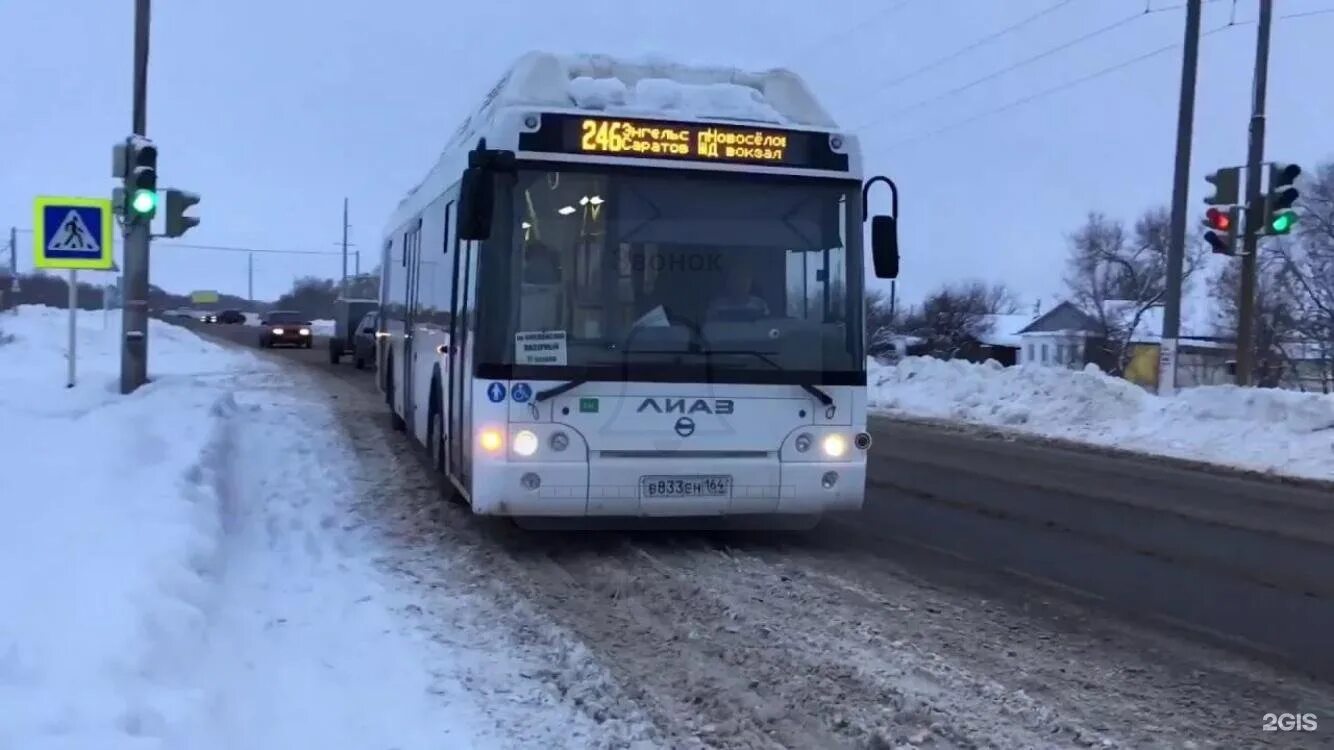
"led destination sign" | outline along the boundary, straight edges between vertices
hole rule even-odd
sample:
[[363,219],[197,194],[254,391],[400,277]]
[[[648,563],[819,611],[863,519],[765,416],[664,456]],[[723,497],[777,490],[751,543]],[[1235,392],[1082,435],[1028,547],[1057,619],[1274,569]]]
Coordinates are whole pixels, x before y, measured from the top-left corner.
[[575,154],[708,162],[753,164],[840,171],[848,170],[848,155],[832,151],[827,134],[771,128],[622,118],[548,114],[543,116],[541,128],[537,132],[520,135],[521,150]]

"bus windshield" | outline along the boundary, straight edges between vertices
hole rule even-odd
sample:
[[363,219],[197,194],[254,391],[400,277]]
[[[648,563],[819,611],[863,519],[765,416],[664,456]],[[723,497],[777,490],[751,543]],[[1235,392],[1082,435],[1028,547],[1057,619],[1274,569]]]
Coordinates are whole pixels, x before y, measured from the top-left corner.
[[506,270],[509,311],[502,354],[504,364],[573,368],[584,372],[614,367],[631,380],[707,371],[727,379],[775,382],[838,383],[865,371],[861,327],[862,283],[861,232],[852,208],[859,195],[854,184],[824,180],[773,180],[753,175],[656,173],[639,170],[609,173],[577,171],[520,171],[514,195],[513,256]]

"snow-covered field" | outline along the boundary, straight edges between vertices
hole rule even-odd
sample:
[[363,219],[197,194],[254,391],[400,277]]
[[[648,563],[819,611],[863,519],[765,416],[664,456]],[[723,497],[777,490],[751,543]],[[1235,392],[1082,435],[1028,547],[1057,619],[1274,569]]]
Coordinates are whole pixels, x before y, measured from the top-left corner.
[[446,639],[420,625],[418,595],[380,567],[383,552],[369,527],[350,511],[358,492],[354,456],[327,408],[277,367],[247,352],[211,344],[185,329],[152,320],[150,333],[153,382],[127,398],[117,395],[119,326],[104,331],[100,315],[84,315],[79,335],[79,382],[73,390],[64,388],[64,310],[28,306],[0,321],[13,340],[0,346],[0,463],[4,516],[0,535],[0,748],[45,749],[193,748],[257,750],[387,748],[585,747],[606,730],[515,674],[538,668],[476,646],[494,636],[455,628]]
[[1334,480],[1334,396],[1277,390],[1214,386],[1185,389],[1172,398],[1160,397],[1122,379],[1110,377],[1091,367],[1083,371],[1034,366],[1002,367],[993,361],[985,364],[911,357],[892,367],[871,362],[868,377],[870,407],[886,413],[975,423],[1079,442],[1300,477]]

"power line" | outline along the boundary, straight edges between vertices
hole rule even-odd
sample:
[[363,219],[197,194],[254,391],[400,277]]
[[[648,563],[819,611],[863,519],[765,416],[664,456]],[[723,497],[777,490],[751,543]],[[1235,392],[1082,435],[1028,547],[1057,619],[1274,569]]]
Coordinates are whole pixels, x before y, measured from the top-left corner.
[[154,248],[186,249],[240,252],[270,254],[309,255],[342,256],[341,251],[280,250],[276,249],[266,249],[231,246],[204,245],[181,243],[158,243],[153,244]]
[[841,37],[850,32],[864,28],[868,25],[884,19],[909,4],[913,0],[900,0],[900,1],[866,18],[856,21],[853,25],[843,27],[836,31],[823,37],[817,42],[800,48],[792,57],[800,58],[813,51],[824,48],[825,45]]
[[1153,14],[1170,10],[1169,8],[1159,8],[1135,13],[1073,39],[961,85],[898,110],[877,116],[854,127],[853,130],[859,130],[889,117],[902,115],[958,94],[1031,64],[1118,29]]
[[[158,248],[204,250],[254,253],[269,254],[310,255],[324,255],[329,256],[342,255],[341,251],[322,251],[300,250],[272,249],[232,246],[207,245],[184,243],[173,243],[155,242],[151,247]],[[28,228],[17,228],[17,232],[25,234],[31,234],[33,230]],[[350,251],[358,254],[360,251]],[[349,247],[355,246],[350,243]]]
[[1289,14],[1278,16],[1278,19],[1283,20],[1305,17],[1325,14],[1334,13],[1334,8],[1325,8],[1327,9],[1322,9]]
[[[935,130],[891,144],[890,149],[930,138],[965,126],[982,119],[1014,109],[1031,102],[1070,89],[1138,63],[1174,50],[1180,47],[1182,43],[1172,43],[1081,77],[1012,101],[1005,104]],[[1200,36],[1205,37],[1254,22],[1242,22],[1218,27]]]
[[[1015,100],[937,129],[891,144],[888,148],[892,149],[931,138],[960,128],[982,119],[1014,109],[1034,101],[1078,86],[1143,61],[1181,47],[1181,43],[1174,43],[1097,71],[1087,75]],[[1202,38],[1210,36],[1232,29],[1255,24],[1255,20],[1233,21],[1202,34]],[[1334,13],[1334,7],[1277,16],[1275,20],[1287,20],[1304,17]],[[1181,6],[1153,10],[1173,10]]]
[[878,93],[932,70],[963,55],[1017,30],[1070,4],[1077,0],[1061,0],[1011,25],[985,36],[927,64],[878,86],[868,93]]

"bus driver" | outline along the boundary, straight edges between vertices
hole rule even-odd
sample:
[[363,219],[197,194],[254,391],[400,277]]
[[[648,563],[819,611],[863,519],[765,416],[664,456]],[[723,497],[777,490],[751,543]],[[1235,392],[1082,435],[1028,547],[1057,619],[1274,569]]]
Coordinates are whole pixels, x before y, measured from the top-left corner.
[[722,289],[709,306],[706,315],[706,319],[752,320],[769,316],[770,312],[767,303],[761,298],[752,293],[753,279],[753,271],[752,262],[749,256],[735,253],[725,268]]

